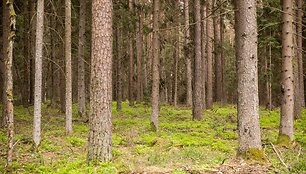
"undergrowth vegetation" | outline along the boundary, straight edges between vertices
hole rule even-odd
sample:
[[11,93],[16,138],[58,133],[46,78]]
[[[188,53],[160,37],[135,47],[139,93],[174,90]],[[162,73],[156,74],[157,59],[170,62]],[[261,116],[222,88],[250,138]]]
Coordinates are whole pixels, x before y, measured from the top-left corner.
[[[32,134],[33,108],[25,109],[19,106],[15,107],[15,152],[13,168],[16,173],[72,173],[114,173],[138,171],[157,172],[187,173],[186,168],[192,169],[196,171],[208,171],[230,161],[236,156],[237,146],[237,109],[232,105],[222,107],[215,105],[213,109],[204,111],[204,119],[200,121],[192,121],[191,108],[181,107],[175,108],[168,105],[162,105],[160,112],[160,131],[156,133],[151,131],[149,120],[152,109],[144,103],[131,107],[124,101],[122,111],[113,110],[113,163],[88,164],[86,160],[87,133],[88,129],[86,119],[78,117],[76,106],[74,106],[74,120],[73,125],[74,133],[70,136],[65,136],[65,119],[64,114],[43,105],[42,132],[42,140],[38,151],[33,151]],[[290,148],[274,145],[290,169],[283,166],[272,147],[277,141],[279,122],[279,110],[269,111],[261,109],[260,115],[263,149],[267,157],[271,172],[288,173],[301,173],[306,171],[306,157],[305,153],[306,145],[306,110],[303,110],[301,118],[295,122],[295,141]],[[7,137],[5,130],[0,130],[0,137],[1,148],[0,173],[4,172]],[[112,108],[116,108],[114,102]]]

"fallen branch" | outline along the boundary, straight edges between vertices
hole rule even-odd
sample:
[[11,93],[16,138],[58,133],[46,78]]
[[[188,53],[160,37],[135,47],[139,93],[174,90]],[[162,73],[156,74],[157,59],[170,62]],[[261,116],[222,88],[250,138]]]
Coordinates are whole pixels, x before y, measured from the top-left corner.
[[278,158],[281,162],[283,166],[285,166],[288,170],[289,166],[287,165],[286,165],[284,161],[280,156],[272,142],[270,142],[270,144],[272,147]]

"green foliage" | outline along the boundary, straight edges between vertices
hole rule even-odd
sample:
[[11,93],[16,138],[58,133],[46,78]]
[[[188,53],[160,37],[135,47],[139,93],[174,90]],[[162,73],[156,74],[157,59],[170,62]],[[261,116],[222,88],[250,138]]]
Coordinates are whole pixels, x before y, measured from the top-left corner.
[[[122,111],[116,112],[114,106],[113,113],[113,163],[104,163],[88,164],[86,160],[86,147],[88,132],[88,124],[81,121],[75,121],[73,126],[74,130],[73,135],[69,136],[65,135],[64,119],[64,115],[55,110],[43,105],[42,110],[43,115],[42,120],[43,138],[38,152],[33,154],[31,140],[33,116],[30,114],[34,108],[29,108],[30,113],[25,109],[19,106],[15,107],[16,132],[15,140],[16,144],[15,149],[16,156],[13,165],[13,170],[19,173],[115,173],[132,171],[136,168],[146,169],[152,167],[159,169],[166,169],[175,173],[185,173],[183,166],[193,166],[194,171],[200,171],[209,168],[214,168],[229,158],[234,158],[237,152],[237,114],[235,106],[230,105],[223,107],[216,105],[210,110],[203,112],[204,117],[202,121],[196,122],[192,121],[192,117],[190,108],[177,108],[167,105],[161,105],[159,121],[160,121],[160,131],[157,133],[150,131],[150,123],[149,121],[151,110],[146,103],[137,104],[133,107],[129,107],[128,102],[123,102],[123,106]],[[290,171],[284,168],[279,161],[272,148],[268,145],[264,145],[263,149],[268,158],[271,163],[285,173],[293,172],[300,173],[305,170],[305,160],[304,154],[306,138],[304,134],[305,130],[306,110],[303,110],[301,118],[295,122],[295,144],[289,149],[277,146],[277,149],[281,151],[285,161],[291,167]],[[277,141],[279,121],[279,110],[267,111],[261,108],[260,110],[261,130],[263,144],[275,143]],[[6,147],[6,131],[0,130],[0,143],[1,147]],[[261,158],[255,149],[248,152],[249,159],[253,156]],[[4,158],[0,160],[0,166],[4,166],[5,162]],[[1,148],[0,153],[5,154],[7,149]],[[0,168],[0,172],[4,171],[4,167]]]

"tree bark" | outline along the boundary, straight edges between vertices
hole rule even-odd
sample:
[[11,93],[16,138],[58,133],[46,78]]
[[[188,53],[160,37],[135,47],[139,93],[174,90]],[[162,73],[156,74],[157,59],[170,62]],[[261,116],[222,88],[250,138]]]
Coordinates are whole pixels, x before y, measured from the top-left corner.
[[29,7],[30,5],[28,1],[24,1],[23,8],[25,14],[25,19],[23,23],[24,27],[24,31],[23,33],[24,41],[23,39],[24,45],[23,49],[24,55],[24,63],[23,68],[24,66],[24,71],[23,76],[24,74],[23,85],[23,97],[22,95],[23,102],[23,106],[26,108],[28,108],[29,104],[29,82],[30,74],[29,76],[30,64],[30,54],[29,56],[30,50],[29,48],[30,44],[29,38],[30,20],[30,16]]
[[[134,72],[133,59],[134,55],[133,50],[133,39],[134,37],[132,31],[130,31],[129,33],[129,37],[130,36],[128,40],[129,40],[129,105],[132,106],[134,105]],[[129,8],[131,17],[132,19],[133,14],[133,0],[129,0]],[[130,22],[130,29],[131,29],[135,28],[133,26],[132,20]]]
[[86,101],[85,82],[85,68],[84,64],[85,56],[85,49],[86,39],[85,35],[86,19],[86,1],[84,0],[80,0],[80,7],[79,26],[79,36],[78,55],[78,111],[79,113],[83,118],[86,114]]
[[293,73],[293,67],[292,63],[293,59],[293,7],[293,1],[289,0],[283,0],[283,9],[282,20],[283,24],[282,29],[282,64],[283,62],[282,69],[282,92],[281,117],[279,133],[279,137],[286,136],[291,140],[293,140],[293,125],[294,103],[294,87],[293,82],[294,78]]
[[[143,15],[144,15],[142,7],[138,7],[140,8],[138,13],[139,17],[138,26],[137,25],[138,30],[137,35],[137,100],[139,103],[142,97],[142,67],[143,49]],[[141,6],[140,2],[138,5]]]
[[303,45],[302,40],[303,30],[303,22],[302,24],[303,18],[303,0],[298,0],[298,4],[297,23],[297,55],[298,59],[299,75],[299,82],[300,94],[299,92],[300,100],[299,98],[300,105],[301,107],[305,107],[305,102],[304,83],[304,77],[303,58]]
[[248,152],[251,148],[262,149],[260,135],[259,112],[258,85],[258,73],[257,66],[258,62],[257,53],[257,34],[256,11],[256,0],[235,0],[235,12],[236,52],[238,81],[238,151],[239,154],[244,154]]
[[190,36],[189,12],[189,0],[184,0],[184,9],[185,27],[185,41],[184,52],[186,59],[186,68],[187,84],[187,100],[186,104],[190,106],[192,105],[192,71],[191,66],[190,49]]
[[221,42],[220,31],[220,0],[214,0],[214,15],[213,19],[214,31],[214,46],[215,64],[215,82],[216,102],[221,102],[223,94],[222,93],[222,65],[221,52],[220,45],[221,47],[220,40]]
[[206,31],[206,20],[207,22],[206,15],[206,6],[207,5],[203,4],[201,10],[202,8],[202,13],[201,11],[202,17],[202,34],[201,39],[202,37],[202,54],[201,52],[202,58],[202,109],[206,109],[206,83],[207,77],[206,79],[207,73],[207,64],[206,43],[207,38]]
[[[5,63],[8,58],[6,57],[8,56],[6,51],[8,48],[8,39],[6,39],[9,35],[9,9],[7,5],[6,4],[6,0],[3,0],[3,39],[3,54],[4,70],[5,68],[3,75],[4,80],[3,89],[3,96],[2,100],[3,102],[3,106],[6,106],[7,96],[6,92],[7,84],[6,85],[7,77],[6,67]],[[6,107],[3,107],[2,110],[2,116],[1,125],[6,128],[7,126],[7,120]]]
[[213,21],[211,16],[212,12],[212,0],[207,0],[206,4],[207,12],[206,10],[207,16],[207,21],[206,25],[207,39],[206,47],[207,57],[207,109],[211,109],[213,105],[213,89],[212,84],[213,86],[212,76],[213,66],[212,59],[213,47],[212,43],[213,39]]
[[71,58],[71,0],[65,0],[65,49],[66,69],[66,99],[65,97],[66,103],[66,107],[65,111],[66,115],[66,132],[67,134],[71,134],[73,130],[72,129],[72,70],[71,65],[72,67]]
[[202,81],[202,73],[201,67],[202,69],[201,42],[201,9],[200,0],[194,0],[194,12],[195,32],[194,39],[195,47],[194,52],[195,50],[194,69],[194,75],[193,86],[194,84],[193,93],[193,109],[192,111],[193,115],[193,119],[198,120],[202,120],[202,112],[201,114],[202,108]]
[[6,96],[6,102],[5,104],[7,121],[8,141],[7,162],[6,166],[7,168],[8,173],[12,172],[13,148],[14,150],[14,116],[13,95],[13,75],[12,71],[13,55],[14,43],[16,27],[16,16],[13,4],[13,0],[7,0],[6,5],[8,9],[8,13],[7,15],[9,18],[10,23],[9,24],[9,29],[10,27],[8,40],[7,55],[5,63],[6,73],[6,86],[5,90]]
[[111,160],[112,156],[112,124],[111,120],[112,110],[112,37],[112,0],[92,0],[92,56],[91,79],[90,106],[89,129],[88,161],[98,161],[107,162]]
[[123,46],[122,37],[122,27],[121,25],[116,29],[117,39],[117,72],[117,103],[116,107],[118,111],[122,109],[122,44]]
[[151,124],[152,128],[156,131],[158,131],[158,125],[159,105],[159,96],[160,72],[159,74],[160,68],[159,70],[160,64],[160,50],[159,31],[159,22],[160,4],[159,0],[153,0],[154,11],[153,14],[153,49],[152,68],[152,107]]
[[43,46],[43,42],[44,22],[44,0],[38,0],[37,3],[37,20],[36,25],[37,23],[36,30],[36,42],[35,46],[36,50],[35,55],[35,83],[34,92],[35,90],[34,99],[34,115],[33,134],[33,138],[36,148],[39,146],[41,138],[41,110],[42,90],[42,64]]

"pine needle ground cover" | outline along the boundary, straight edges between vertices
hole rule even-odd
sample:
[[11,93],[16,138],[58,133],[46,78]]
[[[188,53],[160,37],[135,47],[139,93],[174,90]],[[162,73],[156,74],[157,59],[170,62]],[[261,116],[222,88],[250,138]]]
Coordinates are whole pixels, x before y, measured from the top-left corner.
[[[122,111],[113,110],[113,163],[88,164],[86,160],[88,129],[86,119],[78,117],[77,106],[73,106],[73,125],[74,133],[70,136],[65,136],[65,115],[44,105],[43,110],[42,133],[43,137],[38,151],[34,151],[32,142],[33,108],[26,109],[22,107],[15,107],[15,144],[14,169],[15,173],[57,173],[61,174],[92,173],[178,173],[217,173],[222,170],[224,174],[244,171],[249,172],[241,166],[254,166],[258,164],[246,163],[239,161],[234,163],[237,149],[237,115],[235,106],[229,105],[222,107],[215,105],[213,109],[204,111],[204,119],[200,121],[192,121],[191,109],[183,106],[177,108],[167,105],[162,105],[160,112],[160,130],[157,134],[151,130],[149,120],[151,112],[150,106],[144,103],[131,107],[124,101]],[[276,145],[278,135],[279,119],[279,110],[268,111],[261,108],[260,117],[263,148],[268,160],[259,166],[256,172],[256,167],[252,169],[255,173],[301,173],[306,172],[306,157],[305,153],[306,145],[306,110],[303,110],[301,118],[295,122],[295,142],[289,147]],[[2,129],[0,133],[0,140],[1,146],[0,173],[4,172],[7,143],[6,132]],[[288,168],[284,167],[274,149],[278,152]],[[114,102],[112,108],[116,108]]]

